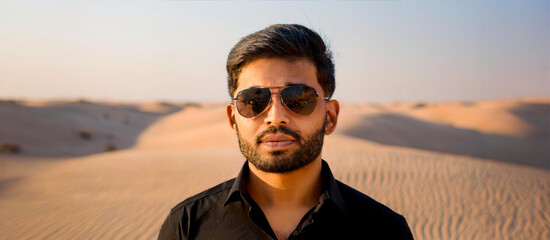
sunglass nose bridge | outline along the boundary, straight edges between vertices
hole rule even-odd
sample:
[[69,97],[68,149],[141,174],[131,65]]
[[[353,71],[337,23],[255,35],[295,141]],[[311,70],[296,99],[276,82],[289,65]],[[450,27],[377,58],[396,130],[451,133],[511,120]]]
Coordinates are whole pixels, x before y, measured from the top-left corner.
[[288,108],[284,102],[283,99],[283,95],[282,97],[281,92],[271,92],[270,97],[270,101],[267,107],[266,105],[266,109],[267,108],[271,107],[269,106],[275,103],[273,102],[276,102],[276,100],[273,100],[274,95],[279,95],[279,101],[283,107]]

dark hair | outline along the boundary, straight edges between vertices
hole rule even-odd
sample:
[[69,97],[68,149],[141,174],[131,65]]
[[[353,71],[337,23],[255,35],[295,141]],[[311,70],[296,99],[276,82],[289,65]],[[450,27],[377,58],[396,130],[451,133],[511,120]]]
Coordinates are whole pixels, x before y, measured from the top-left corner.
[[255,60],[262,58],[283,58],[291,60],[302,58],[310,59],[314,64],[317,70],[317,75],[318,81],[327,97],[331,97],[335,89],[334,64],[332,60],[332,55],[320,36],[314,31],[304,26],[296,24],[276,24],[251,34],[242,38],[231,50],[228,56],[226,66],[228,74],[228,91],[232,98],[238,85],[238,78],[243,68],[248,64]]

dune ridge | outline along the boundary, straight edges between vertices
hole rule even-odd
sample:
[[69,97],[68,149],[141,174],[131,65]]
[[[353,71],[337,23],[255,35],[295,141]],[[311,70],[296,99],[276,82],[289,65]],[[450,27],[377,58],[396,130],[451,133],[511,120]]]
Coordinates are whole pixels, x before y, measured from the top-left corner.
[[494,160],[542,168],[550,170],[550,114],[550,99],[537,98],[531,99],[492,101],[487,101],[472,103],[455,102],[443,103],[412,103],[377,105],[368,104],[342,105],[342,123],[337,130],[337,133],[389,145],[399,146]]
[[146,103],[139,105],[124,104],[112,102],[104,103],[96,103],[84,101],[60,101],[0,101],[0,144],[5,143],[17,144],[25,154],[35,156],[72,157],[104,152],[107,146],[111,145],[116,149],[125,149],[133,146],[140,133],[162,116],[183,109],[177,106],[159,103]]

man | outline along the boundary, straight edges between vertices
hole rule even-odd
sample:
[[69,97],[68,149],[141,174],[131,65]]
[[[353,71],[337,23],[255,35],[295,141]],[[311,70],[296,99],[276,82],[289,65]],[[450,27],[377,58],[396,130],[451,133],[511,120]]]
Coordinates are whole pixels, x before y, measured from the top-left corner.
[[324,135],[332,134],[337,124],[340,104],[335,100],[330,100],[335,88],[334,67],[331,54],[318,34],[302,25],[274,25],[242,38],[229,53],[227,64],[229,93],[233,100],[226,108],[229,125],[235,130],[241,151],[247,160],[237,177],[187,199],[173,208],[160,229],[159,239],[413,239],[412,234],[404,218],[378,202],[334,179],[329,167],[321,157]]

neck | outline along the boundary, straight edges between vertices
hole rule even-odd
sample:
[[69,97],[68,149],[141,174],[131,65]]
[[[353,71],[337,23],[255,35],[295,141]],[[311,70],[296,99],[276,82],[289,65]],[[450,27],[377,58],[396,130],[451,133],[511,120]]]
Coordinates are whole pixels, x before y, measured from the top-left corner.
[[321,172],[322,162],[320,157],[304,167],[288,173],[270,173],[264,172],[258,169],[252,164],[248,163],[250,171],[248,182],[246,187],[250,195],[260,206],[281,207],[292,207],[309,206],[317,204],[320,195],[322,183],[321,178]]

